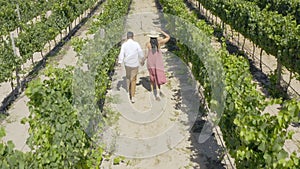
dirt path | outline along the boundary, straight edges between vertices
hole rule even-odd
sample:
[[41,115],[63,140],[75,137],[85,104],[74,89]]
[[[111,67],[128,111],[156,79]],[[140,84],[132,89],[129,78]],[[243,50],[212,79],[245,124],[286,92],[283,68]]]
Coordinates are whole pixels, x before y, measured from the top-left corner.
[[[116,123],[107,129],[104,133],[104,141],[107,146],[106,149],[112,151],[116,155],[124,156],[126,158],[125,162],[118,165],[112,165],[113,160],[103,161],[102,168],[132,168],[155,169],[159,168],[164,169],[193,168],[226,168],[221,164],[220,153],[221,149],[217,144],[216,140],[212,137],[202,144],[197,143],[197,133],[191,132],[191,127],[196,123],[199,106],[200,97],[197,88],[196,83],[191,74],[187,66],[176,56],[164,49],[164,62],[168,83],[162,86],[162,90],[165,95],[160,101],[155,101],[153,92],[150,91],[150,85],[148,73],[146,65],[140,67],[138,76],[135,103],[130,103],[126,87],[125,71],[124,67],[117,68],[113,77],[112,88],[107,94],[113,101],[105,103],[107,107],[120,115]],[[145,43],[150,39],[143,35],[160,26],[159,17],[154,0],[133,0],[127,23],[127,30],[133,31],[135,35],[134,39],[140,43],[143,49],[145,47]]]

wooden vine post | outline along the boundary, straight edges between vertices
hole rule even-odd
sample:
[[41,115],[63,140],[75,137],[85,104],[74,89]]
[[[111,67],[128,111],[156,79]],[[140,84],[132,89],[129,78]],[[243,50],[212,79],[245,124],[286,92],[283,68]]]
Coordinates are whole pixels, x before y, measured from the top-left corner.
[[255,44],[256,43],[252,42],[253,46],[252,57],[254,61],[255,58]]
[[260,56],[260,64],[259,62],[260,66],[260,70],[262,71],[262,57],[263,49],[261,47]]
[[225,21],[221,20],[222,28],[223,31],[225,26],[224,23],[224,22]]
[[240,34],[241,33],[237,32],[238,36],[237,39],[238,37],[237,43],[239,47],[240,45],[240,41],[239,43],[240,39]]
[[280,59],[282,55],[280,51],[276,52],[278,53],[277,57],[278,55],[277,62],[277,67],[276,72],[277,70],[276,75],[277,73],[276,84],[276,88],[280,88],[280,84],[282,76],[282,65]]
[[290,73],[288,84],[286,89],[288,89],[288,86],[289,88],[293,77],[293,72],[291,71],[289,71]]
[[230,26],[231,30],[231,38],[233,41],[234,37],[234,32],[232,26]]
[[216,14],[215,17],[216,25],[218,25],[218,19]]
[[[13,52],[15,57],[17,57],[16,46],[15,47],[14,37],[14,33],[12,33],[14,32],[10,33],[10,36],[12,44]],[[20,68],[17,64],[16,68],[16,72],[17,86],[17,90],[19,90],[20,84],[20,79],[19,74]],[[11,84],[13,84],[12,82]],[[12,87],[13,89],[13,86]]]
[[[21,17],[20,13],[19,6],[20,5],[16,4],[16,10],[18,17],[19,22],[21,23]],[[19,30],[18,32],[19,28],[21,32],[22,30],[20,25],[16,30],[17,30],[17,33],[19,33]]]
[[242,46],[242,50],[244,50],[244,47],[246,39],[244,35],[244,38]]

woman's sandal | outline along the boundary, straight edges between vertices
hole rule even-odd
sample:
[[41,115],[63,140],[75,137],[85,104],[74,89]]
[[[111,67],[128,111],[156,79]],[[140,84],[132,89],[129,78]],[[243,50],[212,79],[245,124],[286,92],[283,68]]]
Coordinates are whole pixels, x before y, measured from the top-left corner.
[[161,97],[165,97],[165,94],[164,93],[160,91],[160,93],[159,93]]
[[161,100],[160,96],[156,96],[156,100],[159,101]]

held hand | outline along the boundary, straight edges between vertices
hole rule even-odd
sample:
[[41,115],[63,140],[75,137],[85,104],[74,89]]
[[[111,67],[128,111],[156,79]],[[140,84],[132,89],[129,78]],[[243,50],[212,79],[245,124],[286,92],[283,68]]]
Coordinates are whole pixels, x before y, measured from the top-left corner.
[[145,59],[144,59],[140,62],[141,66],[144,66],[145,62]]
[[143,67],[144,66],[146,58],[143,58],[140,63]]

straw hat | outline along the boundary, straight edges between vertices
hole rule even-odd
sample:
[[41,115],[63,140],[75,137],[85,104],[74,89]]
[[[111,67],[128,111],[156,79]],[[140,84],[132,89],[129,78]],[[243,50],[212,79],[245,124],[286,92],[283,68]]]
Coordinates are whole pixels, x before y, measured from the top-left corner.
[[149,31],[151,32],[146,35],[149,37],[154,38],[158,38],[159,37],[159,33],[155,31]]

